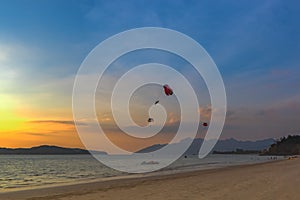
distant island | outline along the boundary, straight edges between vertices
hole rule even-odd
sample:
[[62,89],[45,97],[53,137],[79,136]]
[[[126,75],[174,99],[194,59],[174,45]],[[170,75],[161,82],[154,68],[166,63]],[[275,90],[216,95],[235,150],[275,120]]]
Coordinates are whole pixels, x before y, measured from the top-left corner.
[[[222,140],[218,141],[214,148],[212,153],[217,154],[249,154],[272,155],[300,155],[300,136],[296,135],[292,136],[290,135],[287,137],[283,137],[276,141],[272,139],[269,139],[257,141],[239,141],[234,139],[230,139]],[[28,148],[0,148],[0,155],[61,155],[84,154],[91,154],[88,150],[77,148],[66,148],[64,147],[45,145]],[[193,140],[191,145],[188,149],[185,154],[190,155],[198,154],[200,148],[203,142],[203,139],[198,138]],[[136,152],[137,153],[146,153],[153,152],[164,147],[164,146],[168,144],[157,144],[147,147]],[[181,147],[181,145],[191,139],[188,138],[183,140],[178,143],[170,144],[172,148],[176,149]],[[91,151],[94,153],[103,155],[107,155],[107,153],[103,151]]]
[[[82,149],[78,148],[68,148],[55,146],[43,145],[42,146],[38,146],[30,148],[0,148],[0,155],[63,155],[82,154],[89,154],[91,153],[87,150]],[[93,151],[93,153],[101,154],[105,155],[108,153],[101,151]]]
[[[254,141],[239,141],[233,138],[229,139],[221,140],[217,141],[212,153],[215,154],[248,154],[271,155],[300,155],[300,135],[295,135],[293,136],[289,135],[289,136],[278,139],[280,140],[269,139]],[[184,154],[187,155],[197,155],[204,140],[199,138],[193,140],[191,145]],[[135,153],[146,153],[153,152],[166,146],[168,144],[157,144],[144,148]],[[178,143],[171,144],[170,146],[175,149],[180,148],[183,143],[187,142],[188,138],[183,140]]]
[[[252,154],[256,153],[257,154],[261,153],[264,149],[266,149],[270,147],[270,145],[274,144],[275,140],[270,138],[270,139],[261,140],[255,141],[241,141],[231,138],[229,139],[221,140],[217,141],[217,142],[213,150],[216,153],[222,153],[227,154],[231,153],[236,154],[238,153],[243,154]],[[170,146],[170,152],[171,152],[173,148],[175,152],[177,148],[181,148],[184,143],[188,142],[192,142],[190,146],[185,153],[185,155],[197,155],[203,142],[203,138],[197,138],[192,141],[191,140],[193,139],[187,138],[186,138],[177,143],[169,144]],[[168,144],[156,144],[139,150],[135,153],[146,153],[153,152],[166,146]]]
[[279,140],[275,143],[271,145],[268,149],[262,152],[261,155],[300,155],[300,136],[298,135],[293,135],[295,136],[289,135],[288,137],[284,137]]

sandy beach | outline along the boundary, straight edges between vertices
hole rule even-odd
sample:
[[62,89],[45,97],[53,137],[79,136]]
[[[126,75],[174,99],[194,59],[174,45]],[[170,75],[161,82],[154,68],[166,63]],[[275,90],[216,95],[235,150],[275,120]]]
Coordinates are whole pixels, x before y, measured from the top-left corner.
[[93,200],[99,199],[103,200],[126,199],[167,199],[171,200],[176,199],[235,199],[273,199],[300,199],[300,159],[276,161],[266,163],[230,167],[219,169],[214,169],[159,176],[154,176],[138,178],[128,178],[119,180],[97,181],[68,185],[55,186],[44,188],[26,190],[0,193],[0,200],[6,200],[27,199],[32,200],[43,199],[48,200],[52,199],[67,200]]

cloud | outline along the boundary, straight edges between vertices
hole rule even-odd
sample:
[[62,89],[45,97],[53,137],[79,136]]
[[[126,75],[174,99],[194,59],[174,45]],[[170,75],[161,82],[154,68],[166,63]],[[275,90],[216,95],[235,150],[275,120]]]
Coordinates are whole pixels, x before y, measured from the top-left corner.
[[177,113],[171,112],[168,113],[168,118],[166,124],[169,125],[178,124],[176,123],[180,122],[180,117]]
[[53,136],[48,133],[44,134],[46,133],[42,133],[30,132],[22,132],[18,134],[30,135],[33,136],[49,137],[50,135],[50,137]]
[[[75,125],[75,122],[72,120],[32,120],[34,121],[29,121],[29,123],[45,123],[58,124],[71,125]],[[77,125],[79,125],[83,126],[87,125],[86,123],[82,122],[78,122]]]
[[296,96],[292,98],[291,98],[278,102],[274,103],[267,107],[261,110],[260,109],[259,115],[261,116],[272,117],[276,116],[284,118],[291,120],[291,119],[295,119],[295,120],[300,122],[299,118],[296,118],[300,116],[300,96]]
[[205,118],[203,119],[208,120],[210,119],[212,110],[211,105],[208,105],[204,106],[200,106],[199,108],[199,112],[201,116],[201,118]]
[[293,133],[300,133],[300,122],[299,118],[300,114],[300,95],[288,99],[280,100],[279,101],[270,103],[270,105],[263,107],[247,107],[231,108],[229,117],[227,117],[224,129],[222,135],[223,138],[229,138],[231,137],[244,140],[247,139],[253,140],[257,139],[272,138],[279,138],[287,135]]
[[73,130],[54,131],[41,132],[40,133],[38,129],[36,132],[19,132],[18,134],[30,135],[34,136],[47,137],[52,137],[64,135],[73,135],[77,132]]

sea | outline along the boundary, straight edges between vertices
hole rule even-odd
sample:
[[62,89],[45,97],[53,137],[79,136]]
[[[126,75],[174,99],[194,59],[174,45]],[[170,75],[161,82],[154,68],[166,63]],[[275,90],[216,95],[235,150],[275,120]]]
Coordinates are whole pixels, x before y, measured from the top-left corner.
[[[0,191],[16,190],[50,185],[79,182],[79,181],[104,180],[110,177],[118,178],[119,177],[130,176],[131,174],[114,170],[104,165],[90,155],[0,155]],[[269,162],[274,160],[273,158],[268,156],[248,155],[235,155],[211,154],[203,159],[199,159],[197,155],[194,156],[182,157],[169,166],[153,174],[176,173],[189,170],[200,170],[225,167],[230,166],[256,163]],[[146,161],[139,157],[135,158],[130,159],[138,159],[141,164]],[[277,157],[277,159],[282,159],[281,157]],[[121,157],[123,155],[115,155]]]

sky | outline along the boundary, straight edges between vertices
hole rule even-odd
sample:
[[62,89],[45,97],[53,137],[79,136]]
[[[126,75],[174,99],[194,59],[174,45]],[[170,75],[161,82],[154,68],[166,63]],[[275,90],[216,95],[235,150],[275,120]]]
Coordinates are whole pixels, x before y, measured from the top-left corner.
[[[101,1],[83,0],[74,2],[65,0],[46,0],[42,1],[32,0],[2,0],[0,8],[0,147],[29,147],[43,144],[58,145],[68,147],[84,147],[75,129],[72,114],[72,91],[74,79],[81,64],[90,51],[102,41],[115,34],[130,29],[142,27],[160,27],[172,29],[184,33],[202,45],[213,59],[222,75],[226,90],[228,107],[226,122],[221,137],[222,139],[233,138],[240,140],[257,140],[269,138],[278,138],[290,134],[300,134],[300,61],[299,57],[300,47],[300,2],[295,0],[287,1],[270,0],[238,1],[231,0],[223,1],[186,1],[180,0],[158,1]],[[199,112],[209,121],[210,105],[209,94],[201,77],[196,77],[184,61],[171,54],[157,51],[144,51],[130,54],[115,61],[106,73],[103,82],[107,90],[111,90],[118,77],[132,66],[151,61],[156,61],[172,66],[188,77],[200,99]],[[176,103],[176,97],[169,98],[164,105],[168,105],[168,119],[165,133],[143,141],[125,136],[116,128],[109,112],[108,95],[102,94],[100,89],[96,108],[98,119],[108,130],[111,140],[130,150],[135,150],[154,143],[163,143],[169,141],[178,124],[180,112]],[[149,94],[156,93],[156,86],[145,86],[132,97],[131,107],[133,119],[142,126],[147,116],[145,108],[149,103]],[[205,130],[199,130],[199,137],[203,136]]]

